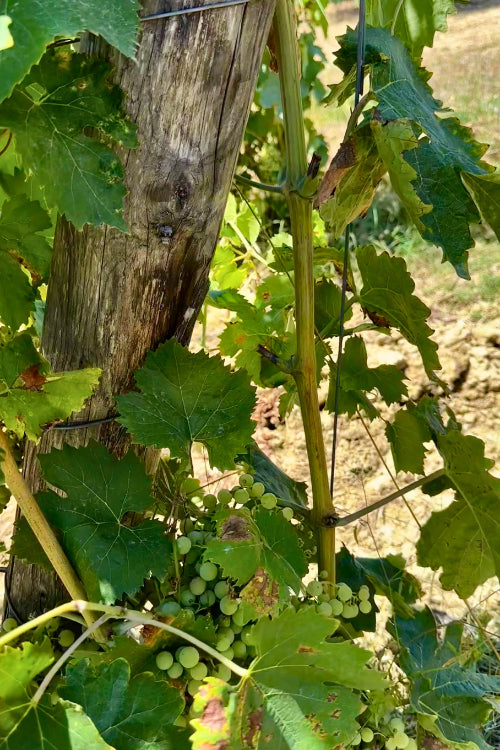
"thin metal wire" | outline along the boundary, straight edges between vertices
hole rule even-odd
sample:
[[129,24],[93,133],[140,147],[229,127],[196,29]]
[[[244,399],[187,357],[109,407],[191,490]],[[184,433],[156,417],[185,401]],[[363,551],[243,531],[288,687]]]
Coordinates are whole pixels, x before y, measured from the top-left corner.
[[[332,498],[334,489],[338,430],[338,413],[342,357],[344,334],[344,323],[347,283],[351,225],[347,225],[345,236],[343,265],[341,297],[338,349],[336,372],[333,429],[330,482],[330,494]],[[354,106],[356,108],[363,93],[364,76],[363,75],[365,48],[365,33],[366,23],[365,0],[360,0],[359,12],[357,46],[356,79]]]
[[48,427],[45,431],[58,430],[68,430],[84,428],[90,427],[111,422],[118,418],[121,415],[117,415],[99,419],[82,422],[65,423],[53,425]]
[[239,5],[248,3],[251,0],[221,0],[218,2],[209,3],[202,6],[197,6],[190,8],[178,9],[169,11],[165,11],[145,16],[139,17],[142,22],[159,19],[195,13],[215,9]]

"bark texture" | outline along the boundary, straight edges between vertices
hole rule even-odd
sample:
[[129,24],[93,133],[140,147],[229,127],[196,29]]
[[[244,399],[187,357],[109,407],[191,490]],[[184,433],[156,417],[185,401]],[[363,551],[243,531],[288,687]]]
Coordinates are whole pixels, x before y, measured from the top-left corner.
[[[136,60],[127,60],[95,41],[95,50],[116,65],[116,80],[127,94],[126,111],[138,127],[139,147],[123,154],[127,190],[125,217],[131,230],[129,236],[107,227],[98,229],[88,226],[80,233],[62,218],[57,225],[43,336],[43,351],[56,372],[98,365],[103,371],[100,387],[83,411],[72,420],[98,419],[114,413],[114,395],[128,391],[133,385],[133,371],[141,365],[147,351],[172,336],[187,344],[208,287],[208,275],[272,17],[274,0],[251,0],[247,4],[171,18],[144,22]],[[55,577],[15,559],[11,564],[6,582],[10,601],[6,615],[24,620],[55,605],[66,596]],[[27,447],[24,472],[33,491],[41,487],[36,455],[64,442],[81,445],[93,437],[107,444],[118,455],[128,446],[123,430],[115,424],[68,432],[48,432],[38,446]],[[165,10],[163,2],[145,2],[143,15]],[[172,9],[196,4],[173,0],[168,7]]]

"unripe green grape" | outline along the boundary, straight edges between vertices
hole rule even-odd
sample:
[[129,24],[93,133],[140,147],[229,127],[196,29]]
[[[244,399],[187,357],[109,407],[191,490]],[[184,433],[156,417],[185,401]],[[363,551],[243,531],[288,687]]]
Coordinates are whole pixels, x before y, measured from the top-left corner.
[[189,669],[189,674],[193,680],[202,680],[206,677],[208,673],[208,667],[204,662],[200,662],[193,667]]
[[229,682],[231,678],[232,674],[231,670],[224,664],[218,664],[216,671],[216,676],[225,682]]
[[218,502],[223,505],[227,505],[231,502],[232,498],[232,495],[230,491],[224,488],[220,490],[219,491],[217,495]]
[[374,737],[374,733],[372,729],[368,727],[364,727],[360,732],[363,742],[368,743],[372,741]]
[[220,627],[217,634],[221,638],[228,638],[230,641],[230,645],[231,645],[235,638],[234,632],[231,627]]
[[386,740],[385,745],[385,750],[396,750],[396,743],[394,737],[390,737]]
[[272,493],[266,493],[260,497],[260,501],[261,505],[266,509],[270,510],[275,508],[277,504],[277,500],[276,496]]
[[3,622],[2,626],[2,630],[6,632],[9,632],[15,629],[18,625],[17,621],[13,618],[6,618]]
[[260,482],[256,482],[252,485],[251,490],[251,495],[254,497],[258,498],[262,497],[265,491],[265,489],[264,485]]
[[328,579],[328,571],[324,570],[322,570],[321,572],[320,570],[318,577],[320,580],[324,580]]
[[330,595],[327,593],[322,593],[317,597],[320,603],[321,602],[329,602],[330,600]]
[[68,629],[63,629],[59,634],[58,639],[59,645],[63,648],[67,648],[72,645],[75,639],[75,635],[72,631]]
[[214,494],[208,494],[203,497],[203,503],[206,509],[210,511],[214,510],[217,504],[217,498]]
[[202,564],[202,561],[199,557],[195,564],[194,568],[196,573],[198,574]]
[[351,744],[352,746],[356,746],[360,744],[362,739],[361,736],[361,735],[358,731],[351,740]]
[[405,726],[404,722],[401,718],[397,717],[393,717],[389,722],[389,725],[394,732],[401,731],[399,732],[404,732],[405,730]]
[[403,750],[407,747],[410,738],[406,734],[405,732],[401,731],[397,731],[394,735],[394,740],[398,749]]
[[205,592],[207,585],[206,581],[201,577],[197,576],[191,580],[189,584],[189,588],[192,594],[199,596]]
[[343,608],[344,607],[343,603],[339,600],[335,598],[330,600],[330,604],[332,608],[332,613],[334,616],[338,616],[342,614]]
[[167,671],[168,674],[171,679],[177,679],[181,676],[183,672],[183,668],[181,664],[178,662],[174,662],[172,666]]
[[406,750],[418,750],[418,748],[416,740],[412,738],[409,738],[408,745],[407,743]]
[[359,609],[363,614],[367,614],[371,612],[372,608],[372,605],[370,601],[366,600],[361,600],[359,603]]
[[318,614],[323,615],[328,617],[332,616],[333,613],[331,605],[327,602],[321,602],[321,603],[317,605],[316,610]]
[[229,647],[228,649],[220,651],[221,655],[225,657],[227,659],[231,661],[234,657],[234,652],[232,647]]
[[370,597],[370,591],[368,586],[364,585],[362,585],[359,590],[358,592],[358,596],[360,600],[368,600]]
[[323,592],[323,585],[320,581],[315,580],[308,582],[306,589],[309,596],[315,597],[320,596]]
[[345,603],[342,612],[342,616],[346,619],[351,619],[356,617],[359,613],[359,609],[357,605],[353,604]]
[[238,659],[242,659],[246,656],[247,648],[245,644],[241,640],[233,641],[232,648],[234,653],[234,657]]
[[221,599],[227,595],[230,591],[230,587],[227,580],[219,580],[214,587],[214,592],[217,598]]
[[228,596],[224,596],[219,602],[219,606],[222,613],[229,616],[233,615],[237,610],[239,605],[236,601]]
[[183,534],[187,534],[193,530],[194,528],[194,523],[191,518],[185,518],[181,520],[180,525],[180,530],[181,530]]
[[174,658],[172,654],[168,651],[161,651],[156,656],[156,664],[157,668],[161,670],[168,671],[172,666],[174,662]]
[[284,507],[282,510],[282,514],[287,521],[291,521],[293,519],[294,515],[292,508],[288,507]]
[[179,554],[183,556],[187,554],[191,550],[192,544],[191,540],[187,536],[182,536],[176,539],[176,544],[177,550]]
[[232,616],[232,627],[236,626],[241,628],[243,627],[245,623],[245,619],[243,611],[240,607]]
[[353,594],[352,589],[345,583],[340,583],[337,587],[337,594],[336,596],[340,601],[345,602],[351,599]]
[[199,600],[200,604],[205,607],[211,607],[215,603],[216,599],[215,593],[211,590],[207,590],[200,596]]
[[189,538],[193,545],[198,545],[203,543],[204,537],[204,532],[198,529],[189,532],[187,536]]
[[188,682],[187,687],[187,691],[193,698],[203,684],[202,680],[197,680],[193,679]]
[[251,487],[254,483],[254,481],[253,476],[247,473],[245,473],[240,476],[239,481],[241,487],[247,489]]
[[234,498],[235,502],[242,505],[246,504],[249,500],[250,496],[247,490],[243,488],[237,490],[234,494]]
[[241,635],[241,639],[245,645],[249,646],[253,645],[253,643],[252,626],[247,626],[242,630]]
[[189,588],[181,590],[180,595],[180,599],[181,603],[184,607],[188,607],[195,603],[196,597]]
[[216,643],[216,649],[220,652],[225,652],[231,646],[232,640],[226,636],[219,637]]
[[230,616],[226,616],[222,615],[219,617],[218,624],[219,628],[224,628],[224,627],[228,628],[231,627],[232,621],[232,617]]
[[181,647],[176,653],[176,657],[179,662],[184,668],[189,669],[195,666],[199,661],[199,653],[197,649],[191,646]]
[[232,621],[231,623],[231,627],[235,635],[236,635],[240,634],[243,628],[242,626],[239,626]]

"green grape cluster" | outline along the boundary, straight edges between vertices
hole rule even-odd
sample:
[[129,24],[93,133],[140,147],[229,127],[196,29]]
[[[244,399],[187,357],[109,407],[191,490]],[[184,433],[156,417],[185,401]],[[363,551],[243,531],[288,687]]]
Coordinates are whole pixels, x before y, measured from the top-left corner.
[[[316,608],[319,613],[326,616],[341,617],[348,620],[357,617],[359,613],[367,614],[372,611],[373,606],[370,600],[370,589],[365,585],[361,586],[358,592],[354,592],[349,585],[343,582],[332,586],[329,582],[325,580],[326,572],[320,572],[319,579],[308,582],[306,589],[307,595],[317,603]],[[311,604],[307,600],[303,604]]]
[[405,724],[402,718],[398,717],[394,717],[389,720],[388,725],[390,735],[385,740],[385,746],[386,750],[417,750],[417,742],[407,734],[405,730]]

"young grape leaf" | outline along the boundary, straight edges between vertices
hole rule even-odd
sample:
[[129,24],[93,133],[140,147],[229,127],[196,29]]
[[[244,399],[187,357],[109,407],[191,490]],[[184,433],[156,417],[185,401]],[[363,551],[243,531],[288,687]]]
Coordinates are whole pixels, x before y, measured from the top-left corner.
[[13,431],[21,438],[24,434],[29,439],[35,441],[40,437],[43,425],[65,419],[73,412],[81,409],[86,399],[90,397],[99,380],[101,371],[95,368],[61,373],[44,373],[42,365],[34,365],[19,374],[19,378],[7,391],[0,395],[0,418],[8,429]]
[[296,481],[283,472],[259,448],[256,443],[252,442],[247,448],[247,452],[239,456],[237,459],[245,462],[251,466],[254,472],[254,480],[263,483],[267,492],[273,493],[282,500],[284,504],[290,507],[302,509],[307,507],[308,503],[306,483]]
[[407,471],[417,474],[424,474],[424,460],[426,453],[425,443],[431,440],[431,433],[428,425],[415,411],[408,408],[400,409],[396,414],[392,423],[387,424],[386,435],[391,447],[392,454],[396,471]]
[[[175,730],[172,724],[183,710],[184,702],[178,690],[163,680],[156,680],[151,673],[139,674],[131,679],[130,667],[125,659],[119,658],[108,664],[94,664],[89,660],[80,660],[66,670],[66,684],[58,691],[62,698],[80,705],[96,726],[104,740],[117,750],[145,750],[152,747],[168,750],[167,740],[174,740]],[[172,742],[172,750],[175,746]]]
[[415,285],[402,258],[391,256],[386,252],[377,255],[375,248],[367,246],[356,249],[356,256],[363,283],[359,296],[360,302],[363,307],[382,316],[392,326],[396,327],[408,341],[419,349],[426,372],[431,376],[434,370],[441,368],[437,352],[437,344],[429,338],[434,331],[425,323],[430,314],[429,308],[417,297],[413,293]]
[[293,527],[280,513],[271,512],[259,507],[253,519],[250,512],[244,508],[239,510],[227,509],[216,514],[217,528],[217,537],[208,542],[204,558],[222,566],[225,575],[235,579],[238,584],[246,584],[259,568],[263,568],[274,580],[279,582],[281,595],[285,596],[289,586],[298,594],[301,586],[301,579],[307,570],[307,563],[298,542],[297,535]]
[[445,473],[456,489],[456,500],[444,510],[433,513],[422,529],[417,547],[418,563],[436,570],[442,568],[440,579],[444,589],[453,589],[463,598],[470,596],[479,585],[492,576],[500,576],[500,480],[489,472],[493,462],[484,456],[484,443],[478,438],[464,435],[456,429],[450,429],[447,434],[435,436],[436,445],[443,458]]
[[394,23],[394,33],[408,49],[411,55],[415,60],[419,61],[425,46],[432,47],[436,31],[447,31],[447,16],[455,11],[455,5],[454,0],[406,0],[402,3],[397,0],[367,0],[366,13],[366,21],[369,26],[391,29]]
[[254,426],[251,417],[255,402],[255,390],[251,385],[247,374],[242,370],[234,372],[224,365],[221,357],[209,357],[204,352],[192,353],[171,339],[148,354],[143,368],[135,372],[135,380],[141,392],[128,394],[117,398],[118,406],[121,416],[119,420],[133,435],[136,441],[144,445],[154,445],[160,448],[169,448],[171,456],[189,461],[192,442],[200,442],[206,446],[210,464],[221,469],[233,468],[235,456],[250,442]]
[[51,664],[54,658],[48,638],[39,643],[24,642],[20,648],[5,647],[0,653],[0,748],[7,750],[26,750],[26,748],[57,748],[57,750],[86,750],[90,748],[97,750],[113,750],[101,737],[96,728],[80,707],[59,699],[54,705],[47,695],[37,704],[30,702],[33,695],[33,680]]
[[[423,236],[443,249],[444,257],[452,263],[458,275],[469,279],[467,265],[468,249],[474,245],[468,224],[479,221],[480,215],[460,176],[462,172],[477,175],[487,174],[493,169],[480,160],[487,147],[473,140],[470,130],[461,126],[456,118],[438,116],[442,111],[440,103],[435,100],[427,82],[428,76],[424,70],[416,67],[404,45],[387,30],[368,28],[366,34],[366,63],[371,66],[372,89],[378,100],[374,115],[379,122],[407,121],[417,129],[418,147],[405,152],[404,158],[417,174],[413,186],[423,204],[432,206],[434,210],[419,217],[424,226]],[[341,50],[337,57],[337,64],[347,75],[356,59],[357,41],[356,32],[349,30],[341,40]],[[403,143],[393,148],[401,152],[406,149]]]
[[110,454],[102,444],[92,442],[85,447],[77,449],[67,446],[40,457],[43,475],[48,482],[66,493],[64,498],[52,491],[42,492],[37,496],[40,505],[48,520],[61,535],[62,543],[81,578],[91,600],[112,603],[126,594],[134,594],[149,575],[164,576],[171,562],[171,545],[164,533],[163,525],[156,521],[146,520],[133,527],[124,525],[122,518],[128,511],[143,512],[152,505],[151,482],[138,458],[130,451],[120,462]]
[[386,169],[379,155],[369,124],[357,129],[356,134],[349,139],[353,163],[340,180],[331,197],[320,206],[320,216],[325,222],[330,232],[336,237],[342,235],[349,223],[367,211],[373,200],[376,188],[385,173]]
[[[123,230],[127,230],[122,214],[122,205],[125,189],[122,183],[122,167],[119,159],[106,144],[111,140],[130,148],[135,146],[135,127],[124,117],[122,105],[123,95],[119,87],[110,85],[109,80],[111,68],[106,61],[55,49],[47,52],[41,61],[14,90],[11,96],[0,105],[0,125],[14,132],[16,149],[22,158],[24,169],[33,173],[37,181],[43,186],[45,198],[49,207],[55,207],[80,230],[86,222],[96,225],[105,223]],[[91,127],[96,137],[85,134]],[[55,172],[59,175],[56,181],[53,177]]]
[[432,612],[427,608],[421,611],[413,610],[413,617],[407,620],[397,616],[387,627],[402,648],[398,663],[411,680],[410,702],[413,709],[417,712],[419,720],[427,729],[454,746],[471,742],[471,747],[487,750],[491,747],[484,739],[481,728],[487,720],[492,707],[488,700],[500,694],[500,681],[498,677],[480,673],[472,666],[463,666],[457,659],[461,652],[462,628],[461,623],[451,623],[438,638],[436,625]]
[[301,750],[329,750],[352,740],[358,728],[357,719],[362,707],[357,690],[384,690],[385,682],[381,675],[365,667],[369,653],[347,642],[333,643],[324,641],[335,628],[337,623],[316,613],[312,607],[297,611],[289,607],[276,619],[263,618],[253,627],[252,636],[257,655],[238,691],[210,677],[196,696],[195,710],[201,715],[191,722],[196,730],[192,738],[194,749],[220,744],[229,747],[252,747],[261,750],[269,745],[269,737],[264,734],[264,728],[274,731],[273,746]]
[[32,66],[40,60],[48,44],[56,37],[73,37],[78,33],[86,30],[103,37],[123,54],[129,57],[134,57],[136,46],[136,39],[139,23],[137,12],[140,6],[137,0],[109,0],[105,3],[95,0],[76,4],[71,0],[53,0],[48,4],[42,0],[36,0],[28,4],[23,0],[3,0],[0,4],[0,13],[8,6],[8,16],[2,16],[9,19],[12,44],[6,44],[0,55],[0,101],[6,98],[11,92],[15,84],[21,82]]

